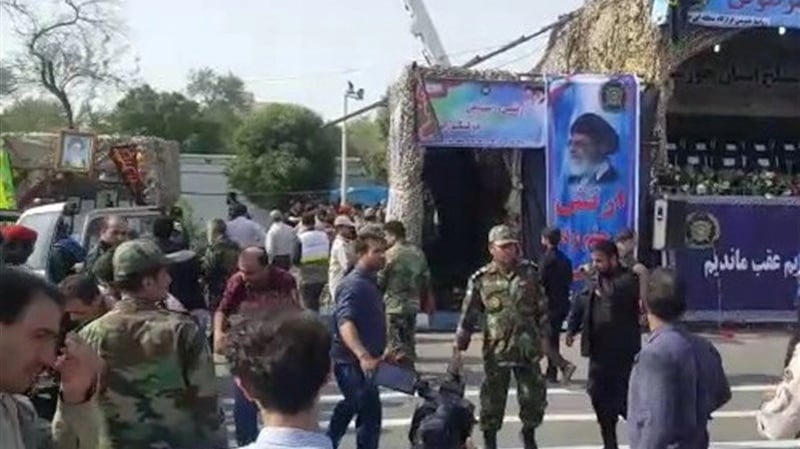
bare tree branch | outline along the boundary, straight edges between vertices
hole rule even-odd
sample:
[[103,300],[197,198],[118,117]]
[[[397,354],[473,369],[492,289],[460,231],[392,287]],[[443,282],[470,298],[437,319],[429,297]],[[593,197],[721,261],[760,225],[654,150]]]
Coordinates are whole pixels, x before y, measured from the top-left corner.
[[123,26],[117,15],[118,0],[63,0],[56,2],[53,8],[41,8],[41,0],[0,0],[0,7],[8,16],[26,51],[16,55],[12,69],[16,81],[40,87],[57,98],[64,110],[71,128],[75,125],[73,101],[80,101],[81,94],[92,94],[102,85],[121,85],[127,76],[126,71],[118,67],[124,58],[127,49],[122,46],[123,36],[120,30]]

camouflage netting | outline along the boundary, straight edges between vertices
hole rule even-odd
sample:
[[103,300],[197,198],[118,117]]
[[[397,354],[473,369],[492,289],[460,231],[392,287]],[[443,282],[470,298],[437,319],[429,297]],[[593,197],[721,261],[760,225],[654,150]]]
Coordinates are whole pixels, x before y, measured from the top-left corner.
[[17,195],[23,207],[28,196],[49,197],[58,200],[65,200],[59,196],[79,196],[72,192],[63,192],[64,189],[73,188],[85,192],[81,186],[89,184],[95,188],[89,190],[115,189],[126,191],[116,167],[109,155],[109,149],[114,146],[127,145],[136,145],[142,155],[139,165],[146,187],[145,194],[147,203],[161,206],[174,204],[178,200],[180,193],[179,160],[179,143],[152,137],[137,136],[97,135],[97,147],[94,153],[92,174],[64,172],[56,169],[56,160],[60,135],[53,133],[6,133],[1,136],[5,147],[9,152],[15,178]]
[[670,74],[688,59],[709,48],[728,39],[741,31],[715,28],[690,27],[678,43],[670,42],[666,29],[655,26],[651,18],[652,0],[589,0],[574,18],[553,29],[544,57],[533,70],[538,73],[602,73],[606,74],[619,73],[637,74],[643,82],[655,85],[661,93],[656,121],[656,132],[661,143],[656,154],[652,155],[656,167],[666,163],[665,147],[667,106],[673,91]]
[[[417,144],[416,133],[417,107],[429,107],[425,98],[422,80],[426,78],[446,78],[488,80],[519,80],[519,75],[510,72],[500,71],[477,71],[460,68],[425,68],[414,65],[406,68],[397,83],[391,88],[389,102],[390,124],[388,150],[389,154],[389,201],[387,207],[387,218],[392,219],[402,219],[406,226],[409,240],[419,245],[422,241],[422,226],[424,218],[424,209],[425,187],[422,179],[424,164],[424,148]],[[506,165],[512,173],[512,185],[521,187],[518,174],[519,164],[515,155],[505,158],[486,153],[475,156],[481,165],[507,175]],[[519,204],[512,204],[512,213],[519,213]],[[520,201],[518,191],[511,198],[516,198],[515,203]]]

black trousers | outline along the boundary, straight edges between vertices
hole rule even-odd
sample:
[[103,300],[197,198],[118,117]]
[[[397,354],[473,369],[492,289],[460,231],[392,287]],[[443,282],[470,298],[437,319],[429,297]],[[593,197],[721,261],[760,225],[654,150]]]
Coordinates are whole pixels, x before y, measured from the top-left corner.
[[320,306],[320,300],[322,292],[326,284],[324,283],[300,283],[300,292],[304,307],[315,312],[319,312]]
[[[550,320],[550,329],[549,342],[552,349],[556,354],[560,353],[560,337],[564,320],[566,319],[568,312],[566,311],[551,311]],[[553,359],[552,357],[548,357],[548,360],[546,372],[546,378],[549,380],[555,380],[557,376],[557,371],[559,367],[558,361]]]
[[590,358],[587,389],[594,410],[599,424],[604,445],[604,449],[618,449],[616,426],[620,417],[626,417],[627,411],[627,402],[628,384],[633,362],[632,360],[605,360],[601,361]]

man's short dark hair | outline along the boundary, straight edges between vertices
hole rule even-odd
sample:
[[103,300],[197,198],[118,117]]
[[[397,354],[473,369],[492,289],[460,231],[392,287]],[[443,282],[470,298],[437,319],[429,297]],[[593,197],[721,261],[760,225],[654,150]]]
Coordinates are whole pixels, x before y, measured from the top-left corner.
[[626,228],[625,228],[618,233],[615,239],[616,242],[620,242],[627,241],[631,240],[635,238],[635,234],[633,230]]
[[302,215],[301,221],[301,225],[309,227],[316,225],[316,218],[314,213],[312,212],[307,212]]
[[610,240],[602,240],[592,245],[592,252],[599,252],[605,255],[610,258],[613,256],[618,258],[619,256],[618,248],[614,242]]
[[153,234],[156,238],[167,239],[171,237],[173,233],[175,228],[174,223],[174,219],[170,217],[166,216],[161,216],[156,218],[153,224]]
[[605,154],[610,154],[617,151],[619,144],[619,136],[612,126],[603,118],[596,114],[590,113],[586,113],[577,118],[572,125],[570,132],[572,134],[583,134],[589,136],[594,142],[605,150]]
[[0,299],[0,323],[10,325],[18,321],[26,309],[37,294],[41,294],[52,301],[60,307],[64,307],[64,298],[55,286],[43,278],[27,270],[8,266],[0,266],[0,292],[2,292],[2,299]]
[[402,222],[394,220],[386,223],[383,228],[385,233],[389,234],[401,240],[406,238],[406,231],[405,227]]
[[75,274],[67,277],[59,284],[59,290],[65,299],[76,298],[86,305],[91,305],[95,303],[99,297],[100,293],[97,283],[93,277],[86,274]]
[[542,236],[548,243],[554,247],[557,247],[560,243],[562,238],[560,229],[556,227],[547,227],[542,231]]
[[366,254],[369,250],[371,244],[375,244],[377,243],[382,244],[386,244],[385,238],[381,235],[377,233],[371,232],[364,232],[366,233],[359,234],[355,241],[354,248],[357,257],[360,257]]
[[249,394],[265,409],[289,415],[293,415],[312,408],[321,389],[327,382],[331,366],[330,352],[332,339],[326,326],[314,316],[299,311],[288,311],[277,314],[261,313],[245,318],[233,325],[228,334],[228,342],[225,350],[233,375],[239,378]]
[[646,307],[648,312],[662,320],[669,322],[677,320],[685,311],[687,307],[685,296],[685,287],[674,271],[664,268],[657,268],[648,275],[648,289],[646,297]]

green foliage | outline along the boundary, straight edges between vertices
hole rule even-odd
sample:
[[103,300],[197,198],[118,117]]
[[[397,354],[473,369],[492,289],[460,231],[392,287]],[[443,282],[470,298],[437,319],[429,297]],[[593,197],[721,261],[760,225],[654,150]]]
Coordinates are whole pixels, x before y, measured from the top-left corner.
[[388,178],[387,153],[387,143],[382,126],[380,114],[374,119],[364,117],[353,121],[347,124],[348,136],[348,151],[350,155],[360,157],[365,166],[367,172],[372,179],[379,182],[386,182]]
[[158,92],[148,85],[140,86],[130,90],[118,104],[109,119],[110,128],[119,133],[151,135],[180,142],[183,152],[203,153],[231,152],[234,133],[241,123],[243,116],[250,112],[254,102],[253,95],[246,90],[244,82],[233,74],[221,75],[207,68],[191,72],[186,90],[187,95],[177,92]]
[[111,127],[117,132],[125,134],[154,136],[180,142],[184,151],[205,153],[214,151],[223,146],[220,140],[220,124],[201,117],[200,104],[177,92],[157,92],[147,84],[130,90],[118,103],[110,118]]
[[237,157],[229,168],[229,175],[232,186],[244,192],[253,202],[262,207],[270,207],[275,204],[271,198],[281,193],[329,189],[333,180],[338,143],[335,132],[322,127],[323,119],[312,111],[298,104],[270,104],[246,118],[235,134],[234,144]]
[[68,121],[61,106],[55,101],[33,98],[23,98],[14,102],[0,114],[0,132],[53,132],[66,127],[68,125]]

